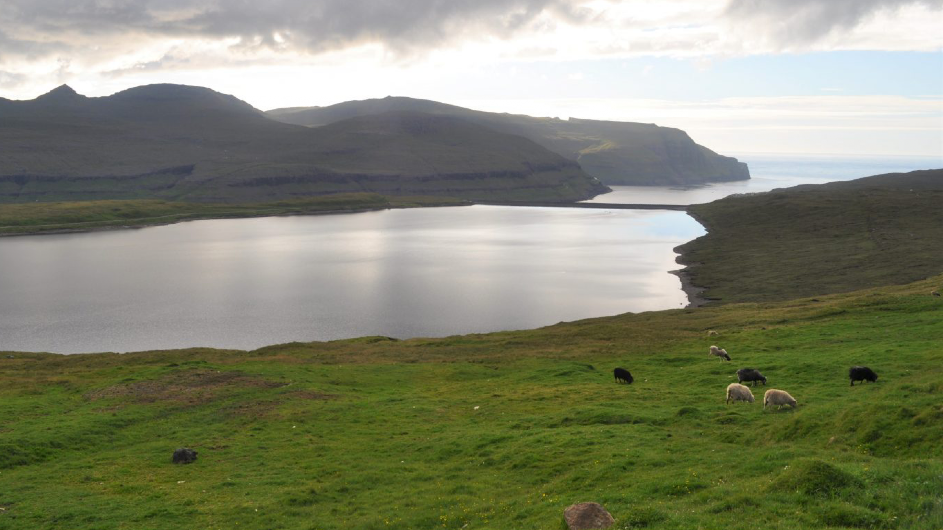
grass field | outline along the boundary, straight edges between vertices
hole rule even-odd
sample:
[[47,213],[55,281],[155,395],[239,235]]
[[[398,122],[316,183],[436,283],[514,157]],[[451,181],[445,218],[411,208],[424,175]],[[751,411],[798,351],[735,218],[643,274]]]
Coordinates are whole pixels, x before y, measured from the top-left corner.
[[120,227],[135,227],[166,224],[187,220],[217,218],[312,214],[426,206],[446,206],[468,204],[464,201],[443,197],[391,197],[370,193],[352,193],[309,197],[301,199],[272,202],[243,204],[197,203],[156,200],[122,200],[8,204],[0,204],[0,235],[27,234],[48,232],[81,231]]
[[[274,346],[251,352],[204,350],[62,356],[3,352],[0,364],[0,529],[92,528],[103,529],[219,528],[278,529],[561,529],[563,508],[574,502],[596,500],[613,512],[617,528],[791,529],[828,528],[940,529],[943,519],[943,300],[928,293],[943,286],[943,275],[912,284],[780,303],[742,304],[608,317],[525,331],[401,341],[376,337],[334,342]],[[797,410],[762,411],[762,386],[755,388],[758,404],[724,404],[724,390],[741,366],[758,367],[769,379],[769,387],[788,390],[799,402]],[[878,383],[849,386],[846,370],[854,364],[867,364],[881,375]],[[171,452],[182,445],[197,449],[200,458],[192,465],[171,465]],[[632,371],[633,385],[614,384],[611,371],[616,365]],[[706,356],[710,343],[725,347],[734,361],[728,363]]]

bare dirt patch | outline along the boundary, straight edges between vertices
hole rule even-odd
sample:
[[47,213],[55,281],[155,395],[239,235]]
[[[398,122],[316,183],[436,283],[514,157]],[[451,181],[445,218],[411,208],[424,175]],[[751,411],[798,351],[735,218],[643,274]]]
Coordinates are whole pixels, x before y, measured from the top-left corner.
[[124,398],[134,402],[143,403],[166,401],[192,405],[208,402],[224,390],[239,388],[277,388],[285,385],[285,383],[273,381],[261,377],[248,375],[237,371],[220,371],[205,369],[196,369],[175,372],[154,380],[140,381],[115,385],[86,393],[84,397],[91,401],[113,398]]

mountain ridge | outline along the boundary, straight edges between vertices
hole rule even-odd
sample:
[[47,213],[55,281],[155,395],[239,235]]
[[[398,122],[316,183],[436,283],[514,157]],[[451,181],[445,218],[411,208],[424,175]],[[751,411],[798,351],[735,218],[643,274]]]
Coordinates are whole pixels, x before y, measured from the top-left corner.
[[482,112],[440,102],[412,98],[388,96],[384,98],[344,102],[329,106],[280,108],[267,111],[267,115],[282,122],[311,127],[320,127],[342,119],[397,110],[408,110],[456,116],[484,125],[498,131],[523,136],[556,153],[578,162],[587,173],[610,185],[699,185],[704,183],[749,179],[749,170],[746,164],[732,157],[723,156],[694,142],[684,130],[649,123],[625,122],[571,118],[564,120],[558,118],[534,117],[518,114]]
[[[321,130],[276,121],[240,99],[205,88],[182,85],[160,84],[132,88],[109,96],[90,98],[78,94],[65,85],[33,100],[4,102],[0,107],[0,202],[153,198],[223,202],[275,200],[345,192],[371,192],[398,195],[442,195],[471,199],[543,200],[572,201],[585,199],[608,190],[573,163],[522,137],[500,134],[476,124],[417,113],[366,117],[346,125],[343,120]],[[405,125],[417,126],[419,134],[406,134]]]

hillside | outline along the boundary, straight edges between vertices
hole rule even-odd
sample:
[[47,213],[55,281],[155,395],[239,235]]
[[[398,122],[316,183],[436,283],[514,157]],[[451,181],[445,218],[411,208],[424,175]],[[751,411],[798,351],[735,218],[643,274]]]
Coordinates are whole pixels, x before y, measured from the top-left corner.
[[[293,528],[344,529],[475,528],[560,529],[565,506],[590,499],[606,505],[618,522],[613,528],[775,528],[786,530],[817,528],[937,529],[943,527],[943,408],[943,369],[939,361],[943,301],[927,293],[943,286],[943,275],[910,285],[773,304],[750,304],[626,315],[562,324],[537,330],[402,341],[376,337],[326,343],[290,344],[247,352],[197,349],[126,354],[62,355],[15,353],[0,354],[0,474],[0,527],[7,529],[98,528]],[[724,389],[743,365],[760,368],[770,384],[754,388],[758,403],[724,404]],[[763,411],[760,402],[765,388],[785,388],[800,402],[797,410]],[[847,369],[856,364],[870,365],[879,375],[879,382],[848,386]],[[172,465],[171,452],[183,445],[198,450],[198,461],[189,465]],[[618,365],[632,371],[633,385],[615,385],[611,370]],[[725,346],[734,362],[706,358],[709,344]]]
[[341,192],[377,192],[396,195],[443,195],[472,199],[532,199],[570,201],[591,197],[608,189],[581,171],[578,165],[521,137],[501,134],[481,126],[448,117],[402,112],[339,121],[330,127],[314,129],[276,122],[238,99],[203,88],[175,85],[148,85],[100,98],[87,98],[64,86],[30,101],[0,101],[0,202],[17,202],[149,198],[196,201],[243,202],[270,201]]
[[576,119],[536,118],[528,116],[482,112],[431,101],[400,97],[347,102],[325,107],[300,107],[272,110],[265,113],[272,118],[283,122],[312,127],[319,127],[357,116],[366,116],[395,111],[420,112],[461,118],[502,132],[523,136],[560,155],[578,162],[584,171],[610,185],[694,185],[712,182],[750,179],[748,167],[734,158],[722,156],[694,142],[684,131],[650,124]]
[[711,203],[691,206],[688,211],[708,229],[707,234],[676,249],[692,284],[708,288],[702,295],[718,303],[782,300],[916,281],[943,272],[943,168],[899,174],[889,174],[821,185],[807,185],[750,195],[728,197]]

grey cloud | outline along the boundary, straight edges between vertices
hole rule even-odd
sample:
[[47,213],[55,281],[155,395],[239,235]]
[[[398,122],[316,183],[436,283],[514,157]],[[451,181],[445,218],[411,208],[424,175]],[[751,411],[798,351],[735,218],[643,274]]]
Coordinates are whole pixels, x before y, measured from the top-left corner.
[[53,36],[60,36],[76,49],[94,47],[94,38],[110,44],[125,38],[131,43],[133,36],[170,36],[224,38],[239,37],[242,47],[290,48],[318,52],[369,42],[381,42],[394,52],[407,54],[439,46],[455,40],[493,36],[505,38],[526,27],[543,13],[550,13],[572,22],[589,15],[570,0],[272,0],[268,1],[244,0],[4,0],[4,11],[0,16],[0,31],[16,32],[23,46],[37,45]]
[[63,50],[68,49],[68,45],[59,41],[38,41],[15,38],[10,36],[3,31],[3,27],[0,25],[0,62],[6,58],[15,56],[27,59],[33,59]]
[[23,74],[13,72],[9,72],[0,70],[0,88],[5,89],[10,89],[21,85],[27,81],[27,76]]
[[871,15],[882,10],[894,10],[907,5],[920,4],[939,9],[943,4],[940,0],[731,0],[726,8],[725,17],[736,26],[747,26],[751,32],[762,33],[767,41],[785,47],[795,46],[800,47],[813,43],[837,31],[850,30],[858,25]]

